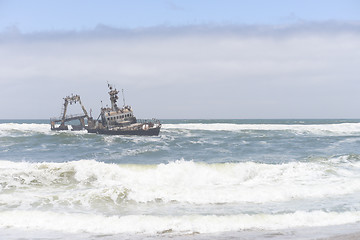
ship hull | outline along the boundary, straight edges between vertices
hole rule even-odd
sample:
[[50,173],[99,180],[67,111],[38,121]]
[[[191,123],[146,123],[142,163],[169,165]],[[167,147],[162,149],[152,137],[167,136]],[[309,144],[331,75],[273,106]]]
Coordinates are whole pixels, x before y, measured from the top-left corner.
[[68,126],[67,125],[61,126],[61,125],[58,127],[53,127],[52,125],[51,130],[54,131],[59,131],[68,130]]
[[157,128],[151,128],[147,130],[140,129],[132,130],[120,130],[102,129],[95,129],[97,128],[91,129],[87,129],[88,133],[93,133],[109,135],[129,135],[148,136],[158,136],[160,131],[160,127],[155,127]]

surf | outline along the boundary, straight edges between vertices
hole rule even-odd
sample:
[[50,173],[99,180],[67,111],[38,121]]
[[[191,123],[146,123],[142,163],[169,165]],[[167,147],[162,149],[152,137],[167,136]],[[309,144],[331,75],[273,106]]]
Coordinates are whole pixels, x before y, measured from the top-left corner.
[[[114,205],[119,201],[144,203],[160,201],[166,203],[175,202],[197,204],[252,203],[286,202],[296,199],[314,199],[339,196],[359,192],[360,188],[358,183],[360,179],[360,161],[350,156],[341,156],[328,159],[318,159],[308,162],[292,162],[280,164],[269,164],[249,162],[229,163],[217,163],[213,164],[181,160],[170,162],[166,164],[112,164],[90,160],[83,160],[60,163],[45,162],[41,163],[0,161],[0,191],[15,191],[12,196],[12,200],[8,199],[6,194],[0,195],[0,202],[2,206],[10,206],[13,201],[18,201],[20,205],[28,205],[36,202],[39,196],[46,198],[47,202],[55,204],[62,201],[70,202],[78,202],[90,205],[93,199],[101,199],[105,197],[112,200]],[[50,199],[56,192],[56,201]],[[57,193],[60,188],[64,193]],[[32,195],[33,190],[38,192]]]
[[300,211],[291,213],[273,214],[256,214],[252,215],[246,214],[218,216],[208,215],[157,216],[141,215],[111,216],[107,216],[96,214],[70,213],[66,213],[43,211],[25,211],[16,210],[0,212],[0,228],[13,228],[31,230],[43,230],[59,231],[67,233],[80,233],[85,232],[89,233],[102,234],[138,233],[145,234],[179,234],[210,233],[249,230],[275,230],[298,227],[314,227],[347,224],[360,221],[360,212],[343,212],[343,213],[319,211],[306,212]]
[[340,135],[347,134],[360,134],[360,123],[351,123],[329,124],[246,124],[224,123],[187,123],[185,124],[164,124],[164,129],[171,130],[180,130],[215,131],[227,131],[231,132],[252,131],[284,131],[297,133],[302,134],[310,133],[323,135],[330,134],[336,134]]

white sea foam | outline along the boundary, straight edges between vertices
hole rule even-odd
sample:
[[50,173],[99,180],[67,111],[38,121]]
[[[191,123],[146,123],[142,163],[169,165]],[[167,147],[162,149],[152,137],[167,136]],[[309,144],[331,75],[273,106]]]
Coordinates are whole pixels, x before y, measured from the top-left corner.
[[25,123],[4,123],[0,124],[0,136],[13,136],[18,133],[18,134],[30,136],[34,134],[56,134],[67,133],[79,135],[80,134],[86,134],[87,132],[86,130],[80,131],[71,131],[71,126],[69,126],[69,130],[61,131],[51,131],[50,126],[50,124],[43,124],[29,123],[31,124]]
[[336,225],[352,223],[360,221],[360,212],[345,212],[341,213],[318,211],[307,212],[299,211],[293,213],[275,214],[271,215],[267,214],[258,214],[250,215],[244,214],[215,216],[217,215],[200,215],[166,216],[135,215],[115,216],[107,216],[95,214],[67,213],[59,213],[47,211],[22,211],[15,210],[0,212],[0,228],[14,228],[32,230],[41,230],[60,231],[70,233],[77,233],[84,232],[100,234],[141,233],[148,234],[171,233],[179,234],[196,233],[212,233],[230,231],[236,231],[252,229],[273,230],[297,227],[307,227]]
[[330,124],[314,124],[310,125],[292,124],[243,124],[221,123],[213,123],[209,124],[199,123],[190,123],[188,124],[163,124],[163,129],[168,130],[174,129],[189,130],[217,131],[242,131],[251,130],[274,131],[291,131],[297,133],[329,134],[360,134],[360,123],[352,123]]
[[1,135],[5,135],[5,133],[12,132],[12,133],[16,132],[29,133],[49,133],[51,132],[49,124],[37,124],[33,123],[29,124],[24,123],[20,124],[16,123],[3,123],[1,124],[0,125],[0,133]]
[[80,204],[85,207],[89,207],[97,201],[110,201],[114,204],[118,204],[122,201],[134,201],[138,203],[142,203],[160,200],[165,203],[174,201],[179,202],[201,204],[233,203],[246,202],[258,203],[291,201],[295,199],[313,199],[355,193],[360,191],[360,161],[350,161],[344,156],[333,160],[296,163],[289,163],[277,165],[248,162],[244,163],[208,164],[182,160],[166,164],[152,165],[125,165],[107,164],[90,160],[85,160],[63,163],[17,163],[5,161],[0,161],[0,192],[6,193],[0,195],[0,207],[7,208],[15,203],[23,208],[27,208],[33,205],[50,204],[54,205],[69,204]]
[[[243,124],[221,123],[211,123],[207,124],[201,123],[189,123],[187,124],[163,124],[162,129],[166,131],[173,130],[183,130],[187,131],[191,130],[214,131],[245,131],[250,130],[273,131],[286,131],[303,134],[303,133],[324,134],[334,134],[339,135],[356,134],[360,134],[360,123],[351,123],[329,124],[311,124],[307,125],[297,124]],[[52,134],[57,133],[50,130],[49,124],[34,124],[36,123],[28,124],[24,123],[20,124],[16,123],[2,123],[0,126],[0,135],[8,135],[9,133],[20,132],[27,134],[36,133]],[[73,132],[69,130],[72,134],[81,134],[88,133],[85,131],[79,131]],[[108,138],[105,140],[113,141],[113,138]],[[158,141],[158,139],[152,139],[152,141]],[[191,135],[188,131],[186,134]]]

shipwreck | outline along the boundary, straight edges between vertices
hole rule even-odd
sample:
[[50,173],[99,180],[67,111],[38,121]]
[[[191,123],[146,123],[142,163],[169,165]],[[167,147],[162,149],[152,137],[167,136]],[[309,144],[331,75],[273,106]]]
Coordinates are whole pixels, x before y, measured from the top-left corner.
[[[123,106],[119,107],[117,104],[119,91],[109,84],[108,84],[111,107],[101,107],[99,117],[95,120],[87,113],[86,109],[82,103],[79,95],[72,95],[64,98],[64,104],[60,118],[50,118],[51,130],[67,130],[70,128],[65,124],[68,122],[72,122],[75,120],[79,120],[79,125],[70,125],[72,130],[86,130],[90,133],[113,135],[129,135],[152,136],[158,136],[161,128],[161,122],[157,119],[145,120],[138,120],[135,116],[131,106],[125,105],[125,100],[123,94]],[[67,115],[68,104],[79,103],[81,106],[83,113],[75,115]]]

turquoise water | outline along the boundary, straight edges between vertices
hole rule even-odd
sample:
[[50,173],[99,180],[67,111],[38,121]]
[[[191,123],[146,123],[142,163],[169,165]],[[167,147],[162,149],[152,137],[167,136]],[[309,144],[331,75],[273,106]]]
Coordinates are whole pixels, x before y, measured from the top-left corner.
[[133,239],[152,238],[204,239],[213,237],[226,239],[244,237],[262,239],[285,239],[289,237],[303,239],[305,232],[311,232],[317,237],[326,236],[336,229],[336,233],[351,226],[358,226],[360,219],[360,120],[308,120],[162,120],[163,126],[158,137],[108,136],[68,131],[52,132],[48,120],[0,120],[0,229],[3,233],[0,237],[19,239],[24,236],[36,237],[78,239],[116,239],[124,237]]

